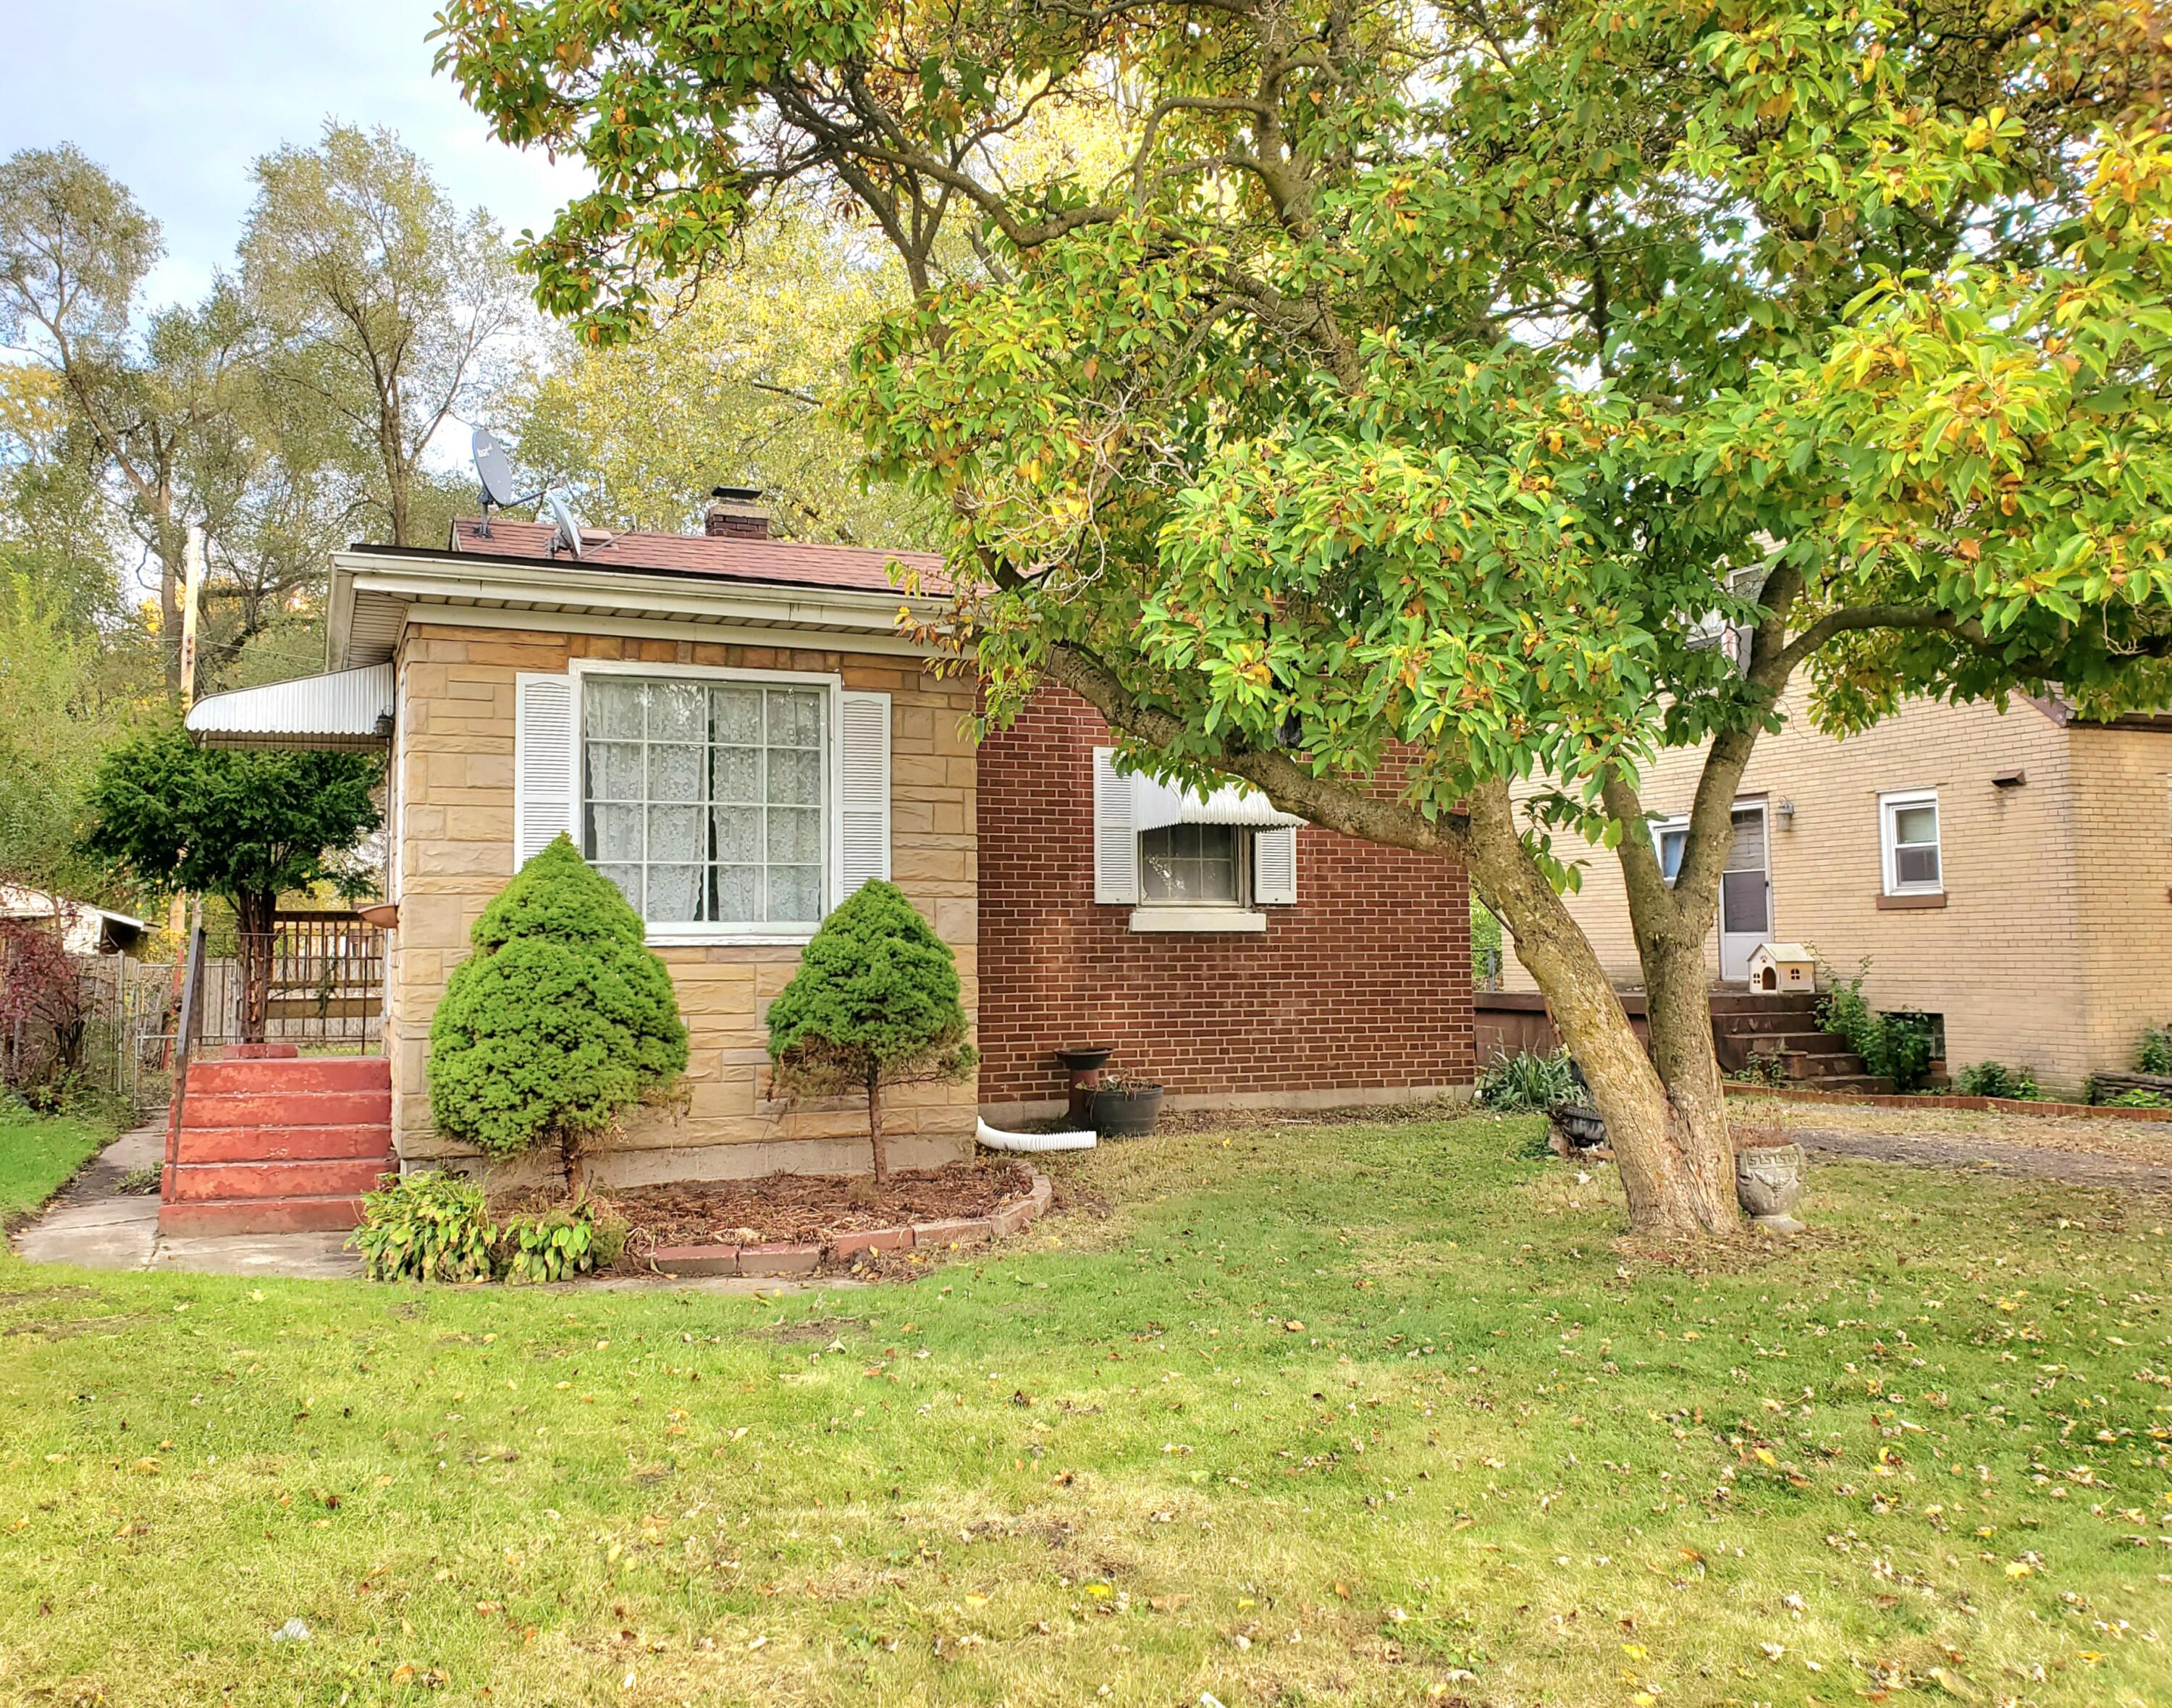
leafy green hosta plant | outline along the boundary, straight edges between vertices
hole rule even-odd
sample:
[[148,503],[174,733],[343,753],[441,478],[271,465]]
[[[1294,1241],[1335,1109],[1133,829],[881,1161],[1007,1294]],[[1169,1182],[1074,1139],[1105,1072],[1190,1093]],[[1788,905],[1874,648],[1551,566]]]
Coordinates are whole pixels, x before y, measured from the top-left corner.
[[546,1142],[559,1146],[575,1196],[582,1192],[580,1149],[633,1105],[664,1096],[687,1065],[686,1037],[667,969],[645,946],[643,924],[615,886],[586,863],[563,834],[531,858],[478,919],[471,934],[476,953],[454,969],[432,1025],[429,1082],[433,1115],[440,1131],[502,1159]]
[[489,1280],[492,1273],[493,1233],[482,1189],[462,1177],[434,1170],[389,1177],[383,1185],[363,1198],[363,1221],[349,1242],[362,1254],[368,1277],[379,1281],[408,1280],[459,1282]]
[[584,1202],[512,1220],[498,1234],[501,1266],[508,1282],[560,1282],[614,1262],[623,1249],[623,1227],[598,1223],[591,1203]]
[[768,1009],[769,1046],[777,1088],[793,1098],[863,1092],[867,1099],[874,1169],[878,1180],[888,1179],[888,1163],[882,1125],[881,1093],[887,1086],[967,1078],[979,1059],[970,1042],[953,953],[895,884],[868,881],[829,916],[804,952],[800,969]]

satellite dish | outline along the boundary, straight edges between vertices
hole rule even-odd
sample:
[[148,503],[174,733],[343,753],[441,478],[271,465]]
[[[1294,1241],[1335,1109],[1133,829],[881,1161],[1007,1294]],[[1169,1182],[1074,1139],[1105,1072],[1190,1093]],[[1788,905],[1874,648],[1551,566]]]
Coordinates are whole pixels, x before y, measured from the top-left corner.
[[577,559],[582,556],[581,529],[578,518],[564,497],[555,492],[546,495],[544,502],[555,525],[554,534],[548,553],[554,557],[563,549]]
[[487,430],[478,427],[473,432],[472,456],[481,493],[482,519],[480,532],[482,537],[491,538],[490,511],[524,506],[544,497],[541,491],[517,496],[510,463],[501,446]]

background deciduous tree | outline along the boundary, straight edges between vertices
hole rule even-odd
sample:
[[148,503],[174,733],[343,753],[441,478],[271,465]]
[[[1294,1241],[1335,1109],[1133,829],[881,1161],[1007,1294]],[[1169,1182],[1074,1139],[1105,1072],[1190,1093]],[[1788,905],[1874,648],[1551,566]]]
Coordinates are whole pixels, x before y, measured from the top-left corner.
[[363,483],[369,513],[391,544],[442,544],[462,483],[433,481],[423,460],[427,446],[447,420],[487,391],[494,361],[525,309],[499,232],[481,211],[460,214],[421,159],[390,132],[329,124],[315,148],[284,148],[256,163],[257,194],[240,246],[243,287],[251,306],[278,341],[270,380],[293,395],[304,418],[321,417],[327,454],[341,458]]
[[674,530],[699,528],[707,492],[717,484],[759,486],[769,497],[774,531],[793,539],[911,549],[936,535],[935,508],[892,482],[870,486],[863,475],[859,437],[823,410],[842,394],[851,345],[867,323],[906,300],[902,271],[888,247],[804,210],[792,210],[742,234],[718,260],[698,293],[638,343],[587,346],[572,340],[560,361],[498,400],[517,438],[522,462],[544,483],[571,490],[585,515],[613,525]]
[[[1347,0],[1159,0],[1053,8],[1017,0],[703,8],[450,0],[441,58],[507,142],[578,152],[599,185],[522,250],[541,302],[600,341],[630,336],[772,197],[817,187],[890,239],[916,296],[859,346],[848,409],[880,470],[945,505],[949,556],[970,583],[956,616],[1001,717],[1046,678],[1080,692],[1157,768],[1239,776],[1320,825],[1462,859],[1546,994],[1611,1129],[1635,1227],[1669,1234],[1738,1225],[1702,962],[1741,769],[1798,669],[1813,673],[1817,717],[1844,728],[1914,693],[1970,697],[2059,689],[2092,709],[2163,702],[2172,646],[2171,349],[2172,153],[2162,131],[2167,44],[2140,9],[2081,0],[2021,8],[2008,0],[1751,0],[1691,8],[1590,0],[1443,8]],[[1653,1018],[1648,1056],[1560,895],[1584,858],[1622,863]],[[1706,754],[1676,883],[1661,877],[1637,787],[1643,762],[1666,745]],[[1064,111],[1128,116],[1126,170],[1019,169],[1013,137]],[[1511,808],[1510,782],[1541,771],[1556,781],[1530,818]],[[1368,784],[1384,765],[1404,787],[1384,799]]]

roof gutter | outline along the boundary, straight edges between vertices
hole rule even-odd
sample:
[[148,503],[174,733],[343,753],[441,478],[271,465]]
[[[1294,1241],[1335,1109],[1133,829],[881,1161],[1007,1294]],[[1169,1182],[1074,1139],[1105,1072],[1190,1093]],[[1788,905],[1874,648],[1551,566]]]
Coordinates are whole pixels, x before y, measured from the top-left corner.
[[947,608],[944,599],[885,589],[858,589],[616,565],[607,571],[463,554],[394,551],[347,551],[334,555],[327,616],[327,668],[336,670],[382,662],[393,656],[401,628],[425,611],[507,627],[523,627],[520,613],[561,619],[534,626],[562,628],[586,626],[565,620],[606,618],[750,631],[750,640],[775,644],[778,629],[858,636],[873,649],[935,657],[943,649],[899,634],[900,612],[926,620]]

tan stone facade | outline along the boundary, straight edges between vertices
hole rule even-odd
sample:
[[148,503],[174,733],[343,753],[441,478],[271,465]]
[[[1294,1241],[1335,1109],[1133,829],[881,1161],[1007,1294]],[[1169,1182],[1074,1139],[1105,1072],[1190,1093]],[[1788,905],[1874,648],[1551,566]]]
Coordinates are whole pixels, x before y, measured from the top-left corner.
[[[426,1074],[429,1023],[450,971],[468,952],[471,924],[514,871],[514,700],[517,674],[564,672],[575,658],[836,675],[845,688],[891,695],[890,834],[891,874],[955,952],[970,1016],[976,1008],[976,762],[970,728],[972,685],[928,676],[912,657],[793,645],[766,647],[707,642],[691,626],[681,640],[413,624],[401,642],[392,776],[395,882],[401,919],[389,952],[386,1037],[394,1071],[395,1145],[407,1164],[464,1154],[431,1129]],[[868,1167],[864,1107],[850,1099],[789,1106],[771,1098],[764,1021],[767,1003],[793,975],[800,955],[794,945],[709,944],[658,948],[672,974],[691,1046],[683,1108],[642,1113],[594,1163],[600,1179],[626,1184],[674,1179],[863,1170]],[[970,1153],[977,1091],[967,1084],[901,1088],[884,1098],[884,1129],[897,1167],[929,1166]]]
[[[2035,1067],[2046,1087],[2074,1091],[2090,1072],[2128,1067],[2140,1031],[2172,1015],[2172,732],[2067,724],[2024,701],[2008,710],[1917,701],[1863,733],[1836,740],[1809,728],[1799,690],[1788,703],[1787,727],[1760,740],[1738,798],[1771,807],[1771,938],[1807,943],[1825,964],[1851,976],[1863,955],[1872,963],[1864,992],[1877,1007],[1942,1014],[1952,1068],[1986,1060]],[[1935,789],[1939,809],[1943,890],[1933,905],[1884,906],[1879,798],[1884,792]],[[1582,889],[1567,902],[1619,984],[1640,982],[1619,868],[1610,853],[1589,851]],[[1663,816],[1687,812],[1702,754],[1686,750],[1664,755],[1642,786],[1647,808]],[[1535,988],[1512,955],[1503,980],[1513,991]],[[1719,973],[1717,932],[1707,947],[1715,977]],[[2002,788],[1992,780],[2018,772],[2024,780]]]

